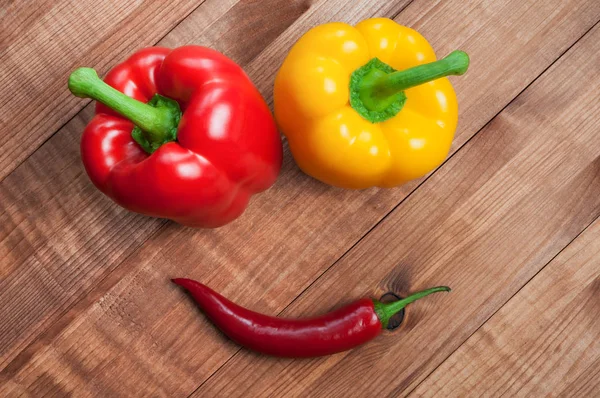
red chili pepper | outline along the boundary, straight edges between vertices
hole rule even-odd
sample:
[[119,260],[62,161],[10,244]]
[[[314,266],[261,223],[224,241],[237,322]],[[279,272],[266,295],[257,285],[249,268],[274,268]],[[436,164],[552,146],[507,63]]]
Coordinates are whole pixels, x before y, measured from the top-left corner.
[[155,47],[141,50],[111,70],[103,83],[92,68],[79,68],[70,75],[69,88],[76,96],[97,99],[96,114],[84,131],[81,143],[82,161],[93,183],[104,193],[126,209],[147,215],[168,218],[185,225],[199,227],[217,227],[230,222],[243,212],[252,194],[265,190],[274,183],[282,163],[282,146],[278,131],[266,103],[242,69],[230,59],[214,50],[198,46],[187,46],[174,49]]
[[232,302],[204,285],[189,279],[179,278],[172,281],[188,290],[197,303],[208,317],[225,335],[246,348],[269,355],[284,357],[316,357],[344,351],[363,344],[379,335],[382,330],[386,328],[391,317],[400,311],[407,305],[429,294],[442,291],[451,291],[447,286],[436,287],[419,292],[401,300],[389,303],[383,303],[368,298],[364,298],[322,316],[298,320],[273,317],[251,311]]

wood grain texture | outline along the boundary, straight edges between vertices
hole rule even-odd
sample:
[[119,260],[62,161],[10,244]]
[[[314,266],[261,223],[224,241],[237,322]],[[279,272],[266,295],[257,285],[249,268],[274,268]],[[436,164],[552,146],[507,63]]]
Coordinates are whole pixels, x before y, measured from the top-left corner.
[[[89,182],[79,163],[78,148],[78,136],[84,124],[91,116],[91,108],[87,107],[83,116],[76,118],[57,134],[2,184],[5,188],[1,203],[4,207],[3,248],[10,261],[3,276],[0,303],[10,310],[3,313],[4,321],[1,335],[3,344],[4,366],[59,317],[68,321],[72,315],[66,312],[81,298],[83,307],[88,306],[105,291],[99,290],[84,298],[94,284],[103,279],[144,240],[164,224],[160,221],[128,214],[101,196]],[[400,2],[364,3],[349,15],[356,21],[378,12],[393,15],[406,3]],[[310,18],[336,17],[344,7],[343,1],[325,6],[321,2],[302,24],[310,24]],[[200,33],[197,27],[212,28],[202,20],[205,15],[215,15],[214,11],[206,12],[206,7],[213,6],[223,11],[222,2],[208,2],[189,18],[195,18],[196,35]],[[166,45],[171,38],[187,26],[183,23],[164,40]],[[305,29],[297,26],[287,37],[300,36]],[[31,354],[27,352],[12,365],[18,366]],[[241,232],[248,235],[247,228],[251,229],[255,222],[250,222]],[[64,170],[69,171],[59,180],[54,176]],[[198,42],[211,46],[210,41],[199,38]],[[73,231],[66,234],[60,229],[66,226]],[[235,49],[234,42],[222,48]],[[204,231],[187,231],[202,236]],[[81,198],[92,196],[92,203]],[[101,266],[91,259],[102,259]],[[282,47],[278,53],[283,54],[288,50]],[[43,166],[44,161],[53,162],[47,167]],[[270,65],[273,74],[278,66]],[[54,255],[50,257],[43,255],[49,251]],[[46,336],[51,335],[55,329],[51,329]],[[54,272],[48,276],[47,268]],[[37,342],[29,350],[38,347]],[[45,211],[38,212],[42,205]],[[229,18],[228,12],[223,18]],[[268,206],[265,211],[272,211]]]
[[71,95],[66,86],[68,75],[75,67],[84,65],[96,68],[101,75],[105,74],[111,66],[123,59],[135,50],[155,43],[203,1],[179,0],[166,2],[148,1],[42,0],[38,1],[16,1],[0,5],[1,36],[0,47],[0,108],[3,114],[0,120],[0,130],[3,138],[0,144],[0,180],[4,179],[12,170],[32,153],[62,125],[72,118],[88,101],[81,101]]
[[163,44],[174,48],[184,43],[206,45],[220,51],[244,65],[248,64],[253,59],[278,36],[290,26],[303,14],[319,3],[315,0],[296,0],[292,1],[270,0],[243,0],[236,3],[227,13],[227,17],[218,19],[211,28],[202,35],[198,35],[198,21],[194,18],[188,18],[182,22],[178,35],[170,35],[163,40]]
[[[4,258],[0,273],[0,306],[9,310],[2,312],[0,326],[0,362],[3,366],[34,338],[109,272],[166,222],[139,216],[124,211],[101,195],[90,182],[81,164],[79,152],[79,138],[86,122],[92,118],[93,107],[90,103],[83,112],[66,125],[24,163],[0,184],[0,256]],[[221,22],[220,29],[212,26],[219,21],[232,19],[230,12],[234,1],[208,1],[187,19],[192,21],[199,41],[206,45],[212,44],[208,38],[202,38],[204,33],[227,32],[228,27]],[[239,53],[238,45],[250,53],[259,51],[259,44],[253,48],[230,37],[227,45],[223,38],[218,43],[227,52]],[[187,35],[189,28],[181,26],[169,33],[168,38]]]
[[566,396],[595,397],[600,396],[600,223],[599,219],[537,275],[454,353],[429,377],[410,396],[429,397],[441,396],[448,397],[477,396],[498,397],[504,395],[514,397]]
[[280,316],[299,317],[324,312],[353,298],[393,291],[403,295],[432,286],[446,284],[454,288],[451,294],[434,296],[416,303],[408,310],[407,321],[399,332],[384,334],[366,346],[331,357],[304,361],[266,358],[243,350],[211,377],[193,396],[377,396],[404,396],[442,362],[533,276],[600,214],[600,107],[594,95],[600,88],[600,24],[515,100],[376,228],[293,302]]
[[[7,367],[2,372],[0,393],[67,394],[76,391],[83,396],[92,394],[179,395],[191,392],[238,349],[210,327],[179,291],[165,283],[168,277],[184,275],[203,280],[236,300],[263,312],[277,313],[418,185],[412,184],[397,190],[349,192],[328,188],[304,176],[295,168],[287,152],[282,176],[274,189],[255,199],[245,217],[218,231],[195,231],[125,213],[93,190],[78,161],[78,134],[90,113],[77,117],[68,128],[62,130],[12,174],[11,184],[0,184],[3,250],[10,260],[0,291],[5,292],[2,317],[40,318],[22,329],[23,339],[7,342]],[[582,1],[549,2],[548,7],[532,8],[530,3],[508,2],[502,7],[484,2],[432,2],[415,0],[397,20],[419,28],[442,55],[458,46],[470,52],[477,64],[464,79],[455,80],[462,110],[457,149],[588,29],[598,18],[598,3]],[[212,45],[233,56],[261,53],[245,67],[270,102],[273,76],[291,43],[311,26],[331,20],[354,22],[373,15],[395,15],[407,2],[361,1],[349,8],[346,1],[299,2],[284,9],[302,16],[263,50],[264,35],[273,37],[286,28],[277,17],[275,26],[264,27],[258,40],[241,40],[227,30],[260,25],[237,20],[247,14],[259,17],[263,14],[247,10],[254,2],[239,4],[207,0],[202,11],[194,13],[160,43],[171,46],[192,42]],[[503,72],[507,65],[514,69],[509,79]],[[215,20],[222,33],[211,31]],[[245,45],[239,48],[234,39]],[[151,239],[137,249],[151,235]]]

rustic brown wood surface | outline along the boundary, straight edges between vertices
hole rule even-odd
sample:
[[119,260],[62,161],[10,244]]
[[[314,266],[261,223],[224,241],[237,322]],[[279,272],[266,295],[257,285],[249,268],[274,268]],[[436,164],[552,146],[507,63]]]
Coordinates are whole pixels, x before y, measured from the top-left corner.
[[[391,396],[600,396],[600,226],[600,104],[600,2],[593,0],[503,1],[359,0],[220,0],[160,2],[31,1],[0,2],[0,127],[3,139],[0,149],[0,396]],[[127,213],[97,191],[86,176],[79,158],[79,136],[92,115],[92,106],[69,95],[65,82],[70,70],[85,63],[102,74],[137,48],[157,44],[172,47],[192,43],[215,47],[242,65],[271,105],[273,78],[291,44],[310,27],[329,21],[355,22],[374,16],[386,16],[421,31],[441,56],[458,47],[468,52],[473,62],[466,76],[451,79],[459,97],[460,122],[450,159],[428,177],[394,190],[346,191],[325,186],[299,172],[286,148],[283,170],[274,188],[254,198],[245,214],[231,225],[210,231],[188,229],[169,222]],[[298,316],[320,313],[362,296],[377,297],[389,290],[403,295],[438,283],[453,286],[452,294],[434,296],[411,306],[401,330],[384,334],[367,345],[347,353],[311,360],[270,359],[244,350],[224,338],[168,279],[177,275],[198,279],[243,305],[264,313]]]
[[598,353],[600,349],[600,311],[600,244],[600,224],[598,220],[578,237],[495,314],[415,390],[415,396],[434,396],[438,394],[459,396],[471,393],[477,395],[542,396],[554,394],[564,396],[600,396],[600,373]]

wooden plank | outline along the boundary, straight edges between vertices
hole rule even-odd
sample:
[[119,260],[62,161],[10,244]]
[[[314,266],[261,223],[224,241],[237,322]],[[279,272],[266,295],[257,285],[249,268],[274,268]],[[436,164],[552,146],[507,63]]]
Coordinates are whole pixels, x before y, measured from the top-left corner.
[[[117,267],[103,273],[100,285],[66,313],[13,361],[2,374],[3,379],[11,379],[10,388],[41,393],[57,390],[72,391],[92,374],[97,375],[87,391],[102,391],[175,394],[192,390],[237,350],[196,316],[191,303],[181,300],[180,292],[165,283],[168,277],[183,275],[196,277],[244,304],[266,312],[277,312],[404,197],[416,184],[397,190],[342,191],[326,187],[300,174],[287,156],[280,180],[274,190],[257,198],[243,219],[217,231],[195,231],[168,224],[139,251]],[[598,10],[596,5],[580,1],[554,2],[555,10],[546,14],[515,1],[502,11],[507,14],[489,15],[479,7],[471,13],[482,26],[516,13],[523,16],[516,30],[500,26],[488,36],[495,39],[486,45],[462,44],[480,64],[465,80],[455,80],[465,112],[461,122],[476,128],[459,136],[463,141],[480,127],[548,65],[548,52],[558,56],[593,24]],[[262,92],[269,93],[273,75],[290,43],[310,25],[327,18],[341,18],[345,2],[331,2],[317,4],[261,54],[248,68]],[[125,246],[132,231],[126,221],[100,232],[81,229],[74,235],[86,237],[87,242],[79,252],[96,259],[102,254],[94,251],[106,243],[106,231],[120,234],[109,241],[114,245],[107,253],[125,257],[131,253]],[[445,28],[447,37],[455,37],[458,26],[438,24],[438,12],[451,16],[461,7],[451,2],[423,3],[410,6],[427,10],[416,17],[424,34]],[[79,287],[91,276],[94,282],[100,280],[85,262],[76,267],[70,264],[59,279],[73,283],[66,295],[83,294]],[[351,21],[378,13],[384,14],[403,4],[375,3],[355,7],[349,17]],[[517,59],[527,57],[536,61],[528,61],[512,80],[492,71],[503,71],[510,54]],[[497,43],[514,40],[525,34],[530,37],[529,44],[507,48],[508,55],[499,58]],[[84,224],[76,210],[63,220],[70,225]],[[44,235],[48,247],[57,241],[56,230],[50,228]],[[98,218],[99,196],[90,199],[91,213]],[[39,286],[22,286],[18,289],[27,288],[28,296],[39,297]],[[23,304],[17,300],[9,302],[11,311],[23,311]],[[130,221],[135,219],[108,205],[109,210]],[[89,186],[85,176],[77,176],[75,185]],[[490,106],[482,109],[473,105],[484,98]],[[478,87],[488,83],[490,90],[481,95]],[[37,225],[47,222],[44,215],[30,223]],[[19,208],[20,201],[14,200],[10,208]],[[80,269],[80,274],[72,277],[71,269]],[[34,205],[24,211],[33,215]],[[543,55],[533,49],[545,48]],[[51,266],[59,270],[60,262]],[[10,224],[14,230],[21,225]]]
[[[26,164],[10,176],[13,180],[6,182],[2,204],[6,206],[4,213],[3,242],[6,253],[17,258],[6,268],[11,277],[3,278],[4,287],[0,301],[11,311],[6,311],[5,334],[5,365],[61,315],[68,320],[70,315],[64,313],[96,283],[106,277],[114,266],[128,256],[140,242],[140,236],[148,237],[160,227],[161,222],[146,219],[147,223],[141,226],[136,222],[145,218],[129,215],[111,204],[91,187],[79,165],[76,138],[89,114],[68,125],[62,138],[54,137]],[[307,12],[308,17],[287,34],[287,39],[300,36],[308,26],[338,16],[346,5],[344,1],[317,4]],[[347,15],[355,22],[374,13],[394,15],[404,6],[405,1],[364,3]],[[89,260],[109,255],[100,268]],[[70,234],[58,233],[60,225],[69,225],[73,230]],[[72,170],[72,174],[58,180],[54,177],[63,170]],[[49,249],[52,253],[61,252],[60,256],[38,258]],[[83,203],[81,196],[90,195],[97,204]],[[89,306],[88,298],[99,297],[97,292],[86,298],[82,303]],[[69,247],[77,247],[77,251],[62,253]],[[46,211],[38,212],[41,203],[45,203]],[[52,160],[50,167],[44,167],[43,162]],[[85,194],[71,189],[88,189]],[[67,153],[60,153],[63,147],[70,147]],[[45,268],[51,268],[54,272],[49,276]],[[274,73],[277,65],[272,64],[270,70]],[[190,26],[207,26],[196,22]],[[47,185],[51,186],[51,192],[45,192]],[[283,47],[278,54],[282,54],[287,50]],[[31,185],[22,183],[31,179]],[[28,214],[34,219],[24,219]],[[115,223],[111,227],[109,220]]]
[[[8,361],[76,301],[163,225],[164,221],[133,215],[117,207],[97,192],[85,174],[79,157],[79,138],[86,122],[92,118],[93,104],[90,104],[15,171],[0,184],[0,255],[3,259],[3,265],[0,269],[0,306],[9,310],[2,312],[0,326],[0,365],[5,366]],[[194,34],[197,43],[212,46],[211,35],[218,38],[220,48],[227,53],[240,54],[240,45],[247,54],[257,54],[262,48],[262,41],[253,47],[226,35],[229,28],[226,22],[242,16],[233,1],[208,0],[186,20],[192,24],[181,25],[170,33],[161,43]],[[262,19],[259,2],[252,13],[246,4],[244,8],[246,18]],[[302,12],[302,8],[289,5],[280,9],[287,16],[294,12]],[[266,32],[263,40],[273,39],[277,31]]]
[[563,398],[574,397],[592,397],[600,395],[600,360],[597,360],[592,364],[583,372],[569,385],[558,394],[558,396]]
[[270,0],[244,0],[239,2],[227,13],[227,17],[218,19],[211,28],[199,36],[199,31],[204,29],[198,22],[197,18],[188,18],[184,20],[178,30],[178,34],[165,37],[161,44],[171,47],[176,47],[184,43],[190,43],[210,46],[234,59],[241,64],[247,64],[286,29],[290,26],[303,14],[310,11],[316,0],[292,1]]
[[537,275],[421,384],[410,396],[500,396],[523,397],[560,395],[600,397],[600,266],[600,219],[593,224]]
[[71,95],[66,88],[67,75],[77,66],[85,65],[95,67],[101,75],[106,73],[110,67],[138,48],[154,44],[202,2],[190,0],[177,0],[164,3],[154,1],[138,2],[42,0],[25,2],[17,1],[2,5],[0,9],[2,38],[0,44],[0,107],[2,113],[0,120],[0,130],[3,138],[0,144],[0,182],[62,125],[72,118],[89,101],[81,101]]
[[[84,124],[90,117],[91,108],[86,108],[86,113],[71,122],[1,184],[2,227],[0,234],[2,241],[1,251],[9,260],[0,283],[0,305],[10,310],[4,312],[0,335],[3,367],[79,300],[99,281],[106,277],[114,267],[126,258],[148,237],[157,231],[165,223],[133,215],[120,209],[101,196],[90,184],[79,163],[78,138]],[[378,11],[394,14],[403,6],[404,2],[388,2],[384,4],[373,2],[370,9],[366,4],[356,8],[353,18],[358,20]],[[322,3],[308,13],[310,19],[321,20],[328,17],[336,17],[346,3],[339,1],[325,10]],[[209,4],[222,8],[222,2],[208,0],[201,14],[194,13],[194,35],[200,34],[198,27],[215,30],[201,19],[215,13],[205,11]],[[188,24],[182,24],[166,38],[166,45],[185,28],[184,38],[188,33]],[[305,22],[287,35],[298,37],[309,22]],[[236,41],[227,46],[220,42],[220,48],[236,52]],[[247,43],[240,43],[248,54],[254,51]],[[196,43],[211,45],[210,40],[200,37]],[[224,33],[228,28],[228,24],[221,24]],[[282,8],[282,12],[290,13],[290,8]],[[228,12],[222,19],[231,19]],[[272,64],[271,69],[274,73],[276,66]],[[252,14],[260,18],[260,12]]]
[[324,312],[354,298],[370,295],[377,297],[389,290],[403,295],[431,286],[446,284],[454,288],[451,294],[434,296],[414,304],[408,311],[407,321],[398,333],[385,333],[369,344],[347,353],[306,361],[267,358],[242,350],[197,390],[193,396],[377,396],[404,396],[440,364],[581,231],[600,215],[600,106],[595,95],[600,88],[600,28],[599,24],[538,80],[515,100],[376,228],[314,283],[280,315],[286,317],[299,317]]

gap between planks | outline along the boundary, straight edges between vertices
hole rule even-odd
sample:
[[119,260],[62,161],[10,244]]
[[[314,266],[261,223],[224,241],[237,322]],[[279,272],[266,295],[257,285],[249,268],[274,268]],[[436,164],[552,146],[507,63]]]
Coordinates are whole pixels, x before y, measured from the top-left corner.
[[[91,101],[86,100],[76,114],[49,136],[36,150],[31,153],[8,174],[3,178],[8,178],[17,168],[29,159],[42,147],[46,144],[65,128],[65,127],[75,119],[82,116]],[[137,243],[135,247],[114,265],[114,269],[124,262],[131,258],[144,243],[158,234],[169,224],[169,220],[159,220],[157,227],[141,240]],[[159,44],[183,23],[202,6],[210,6],[215,1],[207,0],[202,0],[197,6],[190,10],[190,12],[156,41],[153,45]],[[49,324],[40,331],[37,336],[42,335],[51,329],[56,324],[74,307],[86,298],[88,291],[73,302],[62,311],[57,317],[55,321]],[[237,0],[228,5],[215,19],[212,19],[208,25],[202,28],[204,33],[210,26],[219,22],[233,7],[241,1]],[[13,359],[36,342],[37,337],[24,346],[12,357]],[[110,277],[112,272],[108,272],[95,283],[97,286]],[[3,369],[9,366],[12,359],[4,365],[6,365]],[[2,179],[0,179],[0,184],[2,184]],[[253,58],[259,55],[257,53]]]
[[[555,265],[554,262],[559,260],[569,251],[577,248],[577,245],[587,240],[585,234],[589,233],[594,234],[594,228],[599,229],[597,224],[600,219],[600,215],[592,221],[563,248],[552,258],[537,272],[501,306],[495,311],[470,335],[453,351],[441,362],[420,382],[412,389],[406,393],[406,396],[411,397],[419,390],[421,386],[429,384],[430,378],[435,376],[438,370],[448,363],[452,366],[451,359],[457,352],[461,352],[463,347],[470,343],[471,339],[478,334],[481,329],[487,326],[490,321],[494,321],[497,314],[502,317],[502,311],[507,305],[511,306],[511,301],[532,287],[536,284],[536,279],[541,278],[543,283],[543,276],[546,270]],[[582,371],[578,377],[589,370],[591,365]],[[585,244],[580,250],[585,250]],[[598,357],[596,362],[600,361],[600,357]],[[490,332],[494,330],[492,325]]]
[[[5,179],[16,169],[30,158],[37,150],[44,145],[68,124],[72,122],[75,118],[79,116],[83,110],[93,100],[85,99],[75,106],[75,112],[73,116],[69,118],[62,124],[57,127],[47,138],[43,140],[37,145],[36,149],[32,151],[20,160],[14,162],[11,170],[0,177],[0,183]],[[183,15],[181,19],[174,25],[167,30],[164,35],[163,35],[150,46],[154,46],[164,39],[169,33],[175,29],[194,12],[204,4],[208,0],[201,0],[196,6],[191,8],[190,11]]]
[[[432,173],[428,175],[407,195],[369,229],[353,244],[332,263],[308,285],[293,298],[276,316],[280,316],[290,307],[355,247],[362,241],[388,217],[393,212],[408,199],[427,181],[451,159],[466,145],[491,123],[524,92],[542,76],[572,48],[592,30],[599,23],[597,22],[591,27],[566,49],[555,59],[537,76],[528,84],[511,100],[474,134],[458,149],[453,153],[437,168]],[[425,378],[409,391],[405,395],[409,395],[415,390],[424,382],[473,335],[482,327],[532,280],[570,245],[600,217],[597,217],[588,224],[533,275],[512,295],[501,305],[476,329],[441,362],[431,370]],[[193,391],[188,396],[188,398],[192,397],[198,390],[212,379],[215,375],[238,355],[244,348],[240,347]],[[391,18],[393,19],[399,15],[401,11]]]
[[[429,372],[427,376],[405,395],[409,395],[414,391],[422,384],[441,366],[475,334],[499,311],[511,300],[517,295],[541,272],[565,250],[595,222],[600,218],[600,216],[594,219],[590,222],[559,251],[549,260],[535,273],[512,295],[505,300],[505,302],[489,315],[481,325],[476,329],[442,361]],[[594,29],[598,24],[598,22],[591,27],[555,60],[511,101],[511,103],[514,101],[558,61],[574,46]],[[511,104],[509,103],[480,130],[481,131],[490,123],[505,109]],[[471,139],[476,136],[474,135]]]
[[[158,226],[156,230],[152,231],[149,235],[144,237],[124,258],[114,265],[113,269],[96,282],[94,286],[99,286],[102,282],[111,278],[111,274],[122,264],[132,257],[148,240],[155,236],[168,225],[168,221],[162,221]],[[71,303],[61,312],[56,320],[51,323],[41,331],[41,334],[37,334],[37,336],[43,335],[46,331],[51,330],[53,326],[60,322],[61,318],[65,315],[80,302],[85,301],[87,295],[82,295],[77,299]],[[406,3],[399,1],[394,4],[403,6],[397,11],[392,13],[392,16],[397,16],[410,2]],[[30,343],[25,345],[16,355],[26,350],[30,347],[38,340],[36,336]],[[229,10],[235,6],[235,4],[223,11],[221,16],[215,20],[211,22],[211,25],[217,23],[223,15],[226,15]],[[268,46],[256,54],[251,60],[253,60],[261,55],[268,47]],[[80,116],[83,110],[76,114],[73,118]],[[178,26],[187,21],[187,19],[179,22]],[[322,4],[326,3],[326,0],[321,0],[320,3]],[[170,35],[167,33],[161,40]],[[208,28],[205,26],[203,32]],[[173,31],[175,29],[171,29],[169,33]],[[57,133],[55,132],[53,136]]]

